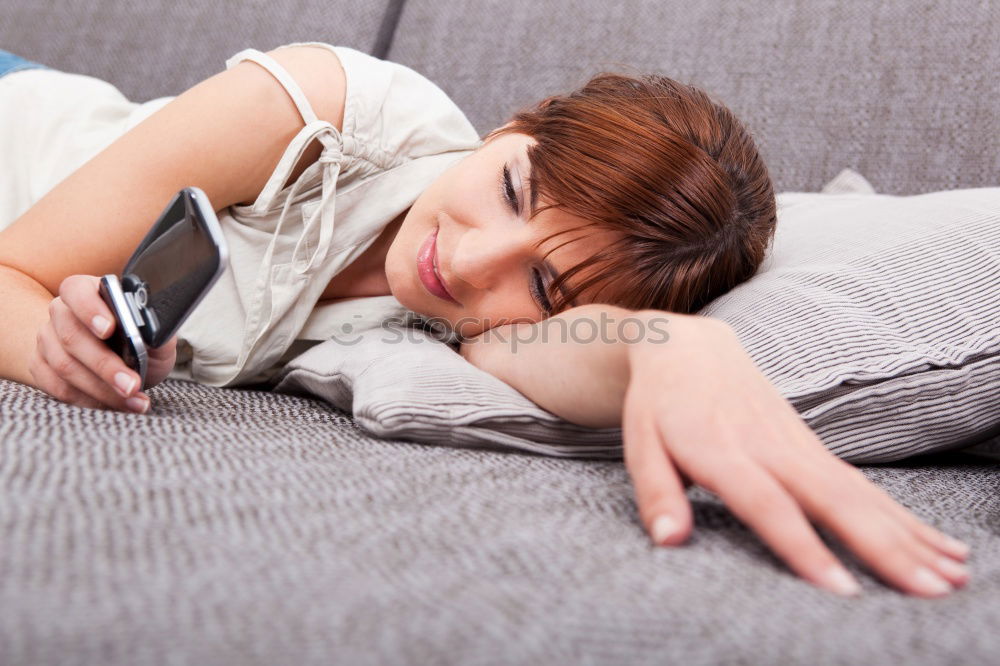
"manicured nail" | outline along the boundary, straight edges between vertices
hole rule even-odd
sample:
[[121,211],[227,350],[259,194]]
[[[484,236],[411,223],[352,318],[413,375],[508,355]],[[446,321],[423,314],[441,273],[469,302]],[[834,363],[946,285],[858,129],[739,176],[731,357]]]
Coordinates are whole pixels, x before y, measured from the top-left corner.
[[104,336],[110,326],[109,320],[99,315],[93,316],[92,323],[93,327],[98,336]]
[[661,544],[671,535],[677,531],[678,527],[676,521],[667,515],[661,515],[654,520],[651,530],[653,540],[657,545]]
[[952,591],[952,586],[943,578],[929,569],[924,567],[919,567],[916,571],[912,579],[914,584],[923,592],[935,595],[941,595]]
[[148,400],[136,396],[126,399],[126,405],[135,412],[142,413],[146,412],[150,404]]
[[122,371],[115,374],[115,383],[120,393],[125,397],[129,395],[139,380]]
[[969,576],[969,569],[965,566],[956,562],[950,558],[946,557],[943,557],[938,560],[938,567],[948,575],[958,578],[964,578]]
[[963,557],[968,555],[971,549],[969,545],[952,537],[946,536],[944,539],[946,547]]
[[861,586],[853,576],[845,569],[837,565],[833,565],[824,574],[823,579],[828,589],[839,595],[846,596],[855,596],[861,593]]

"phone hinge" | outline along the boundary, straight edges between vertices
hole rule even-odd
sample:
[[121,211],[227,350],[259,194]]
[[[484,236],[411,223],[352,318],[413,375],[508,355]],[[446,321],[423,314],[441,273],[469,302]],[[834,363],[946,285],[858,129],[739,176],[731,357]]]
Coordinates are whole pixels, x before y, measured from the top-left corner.
[[124,292],[125,300],[130,310],[132,317],[138,328],[144,328],[147,324],[139,308],[135,302],[135,295],[131,292]]

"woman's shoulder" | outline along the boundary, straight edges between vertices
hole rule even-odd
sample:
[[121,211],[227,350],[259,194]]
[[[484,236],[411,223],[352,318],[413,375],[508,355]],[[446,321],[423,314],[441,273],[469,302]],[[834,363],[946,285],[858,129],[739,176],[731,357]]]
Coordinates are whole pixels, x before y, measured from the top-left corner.
[[347,79],[344,134],[371,143],[380,150],[402,161],[445,152],[475,149],[481,143],[478,133],[465,114],[441,87],[419,72],[403,64],[379,58],[350,47],[320,42],[299,42],[294,44],[321,46],[330,49],[339,57]]

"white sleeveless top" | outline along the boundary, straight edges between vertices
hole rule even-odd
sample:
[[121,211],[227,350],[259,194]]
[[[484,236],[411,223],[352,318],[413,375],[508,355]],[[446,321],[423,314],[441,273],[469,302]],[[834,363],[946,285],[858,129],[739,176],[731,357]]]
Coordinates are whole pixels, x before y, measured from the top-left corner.
[[[343,133],[327,121],[319,120],[298,85],[277,61],[256,49],[244,49],[226,61],[227,69],[247,59],[267,69],[288,92],[305,122],[299,133],[292,139],[260,195],[252,204],[216,210],[231,256],[226,271],[178,332],[178,360],[170,376],[217,386],[264,383],[272,379],[287,360],[320,341],[380,324],[385,318],[413,316],[392,296],[359,298],[316,306],[328,282],[370,246],[384,227],[406,209],[446,169],[481,145],[478,133],[455,103],[435,84],[408,67],[374,57],[354,49],[317,42],[293,42],[285,46],[313,45],[331,49],[341,61],[347,80]],[[33,154],[23,146],[3,146],[38,156],[11,193],[0,190],[0,224],[11,221],[64,177],[118,137],[173,99],[167,96],[141,104],[128,101],[113,85],[92,77],[53,70],[23,70],[0,78],[0,128],[8,120],[24,125],[31,115]],[[324,145],[319,158],[290,185],[285,182],[304,149],[316,138]],[[44,110],[25,113],[28,104],[38,104],[38,89],[46,87]],[[9,135],[0,141],[18,142]],[[39,144],[50,148],[38,153]]]

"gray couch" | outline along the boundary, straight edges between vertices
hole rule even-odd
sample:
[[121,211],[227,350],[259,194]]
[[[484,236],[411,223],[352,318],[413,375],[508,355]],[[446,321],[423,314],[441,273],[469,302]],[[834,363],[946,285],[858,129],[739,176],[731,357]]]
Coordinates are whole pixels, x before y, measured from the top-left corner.
[[[219,389],[172,380],[150,390],[155,408],[146,416],[72,408],[26,386],[0,380],[0,664],[423,664],[682,663],[686,664],[995,663],[1000,650],[1000,482],[996,472],[1000,439],[969,450],[862,467],[864,474],[925,520],[972,545],[970,585],[938,601],[907,597],[877,580],[838,540],[826,539],[865,587],[861,599],[841,600],[799,579],[710,492],[689,489],[696,525],[691,541],[681,548],[653,549],[638,519],[629,477],[619,461],[572,460],[372,438],[346,414],[315,400],[257,390]],[[579,84],[601,69],[656,71],[704,86],[733,108],[759,137],[779,190],[815,191],[846,166],[863,173],[879,192],[905,194],[1000,183],[1000,103],[998,95],[1000,8],[991,3],[830,0],[723,2],[590,2],[378,0],[103,2],[97,5],[1,0],[0,47],[52,67],[104,77],[135,101],[175,94],[223,68],[225,59],[243,48],[312,40],[343,44],[411,66],[442,86],[484,134],[517,107]]]

